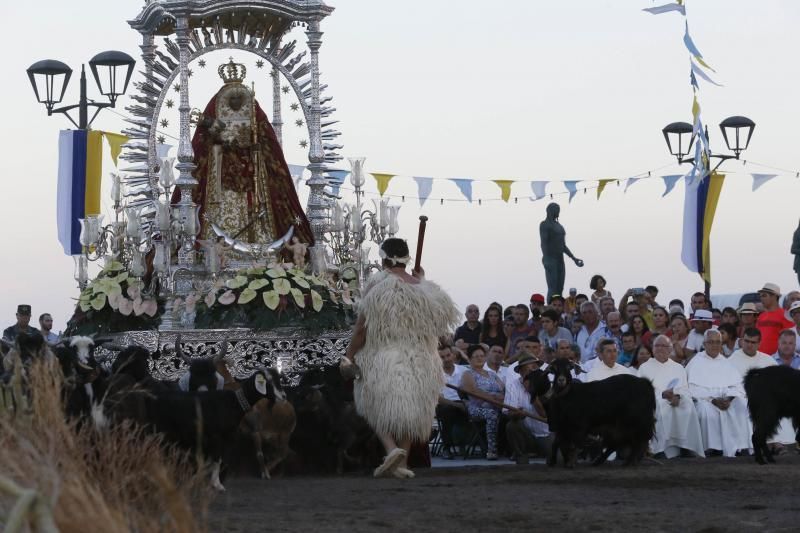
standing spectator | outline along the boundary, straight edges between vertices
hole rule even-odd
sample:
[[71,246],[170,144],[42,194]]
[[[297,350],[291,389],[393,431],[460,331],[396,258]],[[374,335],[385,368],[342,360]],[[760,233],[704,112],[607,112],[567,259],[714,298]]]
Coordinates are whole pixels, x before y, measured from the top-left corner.
[[622,351],[622,337],[623,333],[621,328],[622,324],[621,316],[618,311],[612,311],[607,316],[605,321],[606,325],[606,329],[604,336],[613,340],[617,343],[618,350]]
[[796,353],[800,354],[800,301],[793,303],[789,310],[790,319],[791,318],[795,324],[794,330],[798,338],[796,346]]
[[[486,355],[482,346],[478,345],[470,345],[467,350],[470,365],[461,378],[461,387],[467,393],[478,392],[500,402],[504,402],[504,385],[497,374],[483,369],[486,359]],[[487,450],[487,460],[497,460],[497,444],[500,409],[488,402],[470,395],[467,406],[468,414],[472,420],[483,420],[486,424]]]
[[796,352],[797,335],[794,329],[788,329],[781,332],[779,336],[778,348],[777,352],[773,355],[774,360],[779,364],[789,366],[795,369],[800,369],[800,356]]
[[672,334],[671,339],[673,346],[673,356],[677,362],[685,365],[687,361],[686,345],[687,345],[689,330],[689,324],[686,318],[681,314],[676,314],[672,316],[670,324]]
[[577,289],[573,287],[569,289],[569,294],[565,301],[565,312],[570,315],[576,312],[577,308],[576,295],[577,297]]
[[785,329],[794,327],[794,323],[786,318],[784,310],[778,305],[778,301],[781,294],[780,289],[776,284],[770,283],[765,283],[764,287],[758,292],[764,310],[759,316],[756,323],[756,327],[760,330],[762,335],[761,348],[766,353],[775,353],[778,348],[778,335]]
[[653,322],[653,326],[643,337],[642,342],[652,347],[652,340],[655,336],[662,335],[669,335],[670,330],[669,317],[667,310],[660,306],[654,307],[652,312]]
[[651,305],[654,307],[660,306],[657,302],[657,297],[659,293],[659,289],[653,285],[648,285],[645,289],[645,291],[649,297]]
[[596,356],[596,348],[605,331],[605,325],[600,321],[599,312],[595,303],[586,301],[582,304],[580,310],[583,326],[577,336],[576,341],[581,350],[581,362],[588,361]]
[[599,299],[597,304],[600,310],[601,320],[606,321],[609,313],[616,311],[615,303],[613,297],[607,296]]
[[633,373],[627,368],[617,363],[618,352],[615,342],[609,339],[601,339],[598,344],[599,354],[598,361],[589,372],[586,378],[586,382],[598,381],[616,375]]
[[591,277],[590,284],[590,288],[594,291],[591,295],[591,302],[598,303],[601,298],[608,297],[612,296],[611,292],[606,289],[607,283],[605,279],[602,275],[597,274]]
[[622,332],[621,341],[622,349],[618,353],[617,363],[627,367],[631,366],[635,358],[637,345],[634,333],[631,331]]
[[[517,464],[529,464],[528,454],[531,449],[541,456],[548,457],[552,444],[548,423],[538,421],[526,416],[519,411],[503,410],[510,417],[506,427],[506,436]],[[530,354],[524,353],[520,358],[519,363],[515,370],[517,375],[510,374],[506,384],[505,404],[519,410],[537,413],[543,417],[547,416],[538,398],[535,403],[531,404],[531,397],[526,386],[528,374],[536,369],[541,363]]]
[[689,333],[684,352],[686,360],[690,360],[693,355],[703,350],[703,344],[706,331],[713,328],[713,319],[710,311],[702,309],[698,309],[694,314],[690,321],[692,329]]
[[624,310],[624,321],[629,322],[633,316],[642,316],[649,328],[653,327],[650,296],[643,288],[627,289],[620,301],[620,310]]
[[[685,306],[681,299],[674,299],[670,301],[670,302],[668,307],[671,315],[675,314],[676,311],[685,316]],[[679,311],[676,309],[674,310],[672,309],[678,307]]]
[[485,344],[490,347],[499,345],[504,351],[508,340],[505,333],[501,319],[501,310],[491,305],[486,311],[483,318],[479,343]]
[[453,428],[459,424],[466,424],[468,420],[465,405],[456,391],[446,385],[460,386],[462,376],[466,369],[463,365],[455,365],[455,354],[449,345],[440,343],[438,351],[442,360],[444,379],[446,384],[441,391],[436,410],[436,415],[441,425],[440,429],[443,447],[443,457],[448,460],[453,458],[452,448],[453,444]]
[[727,457],[733,457],[739,449],[748,449],[751,445],[746,400],[740,374],[732,364],[721,355],[721,338],[718,331],[708,329],[704,335],[705,351],[699,352],[686,367],[690,392],[696,400],[696,406],[705,450],[713,450]]
[[529,312],[529,308],[523,304],[519,304],[514,307],[513,313],[514,327],[508,335],[508,343],[507,354],[509,358],[514,358],[516,350],[516,342],[520,339],[524,339],[532,334],[536,335],[536,328],[528,322]]
[[737,336],[740,335],[739,326],[739,322],[738,315],[735,309],[731,307],[725,307],[722,311],[721,325],[722,324],[728,323],[734,326],[737,330]]
[[741,338],[743,330],[751,327],[755,327],[759,312],[755,304],[750,302],[742,304],[738,311],[739,325],[737,333]]
[[539,360],[543,358],[542,353],[542,346],[537,336],[532,335],[523,339],[519,339],[516,346],[516,357],[506,359],[508,364],[508,368],[511,372],[517,367],[520,354],[525,353],[529,353]]
[[504,366],[505,356],[504,348],[498,345],[490,346],[486,359],[486,363],[483,368],[486,370],[490,370],[496,373],[504,383],[505,383],[509,374],[509,367]]
[[638,370],[641,365],[645,363],[653,357],[653,352],[650,347],[646,344],[641,344],[636,347],[635,351],[635,355],[633,359],[633,363],[630,367]]
[[542,313],[541,320],[541,329],[538,335],[539,340],[544,350],[554,352],[557,346],[558,341],[563,339],[573,343],[573,337],[571,333],[568,329],[559,326],[559,314],[553,309],[547,309]]
[[644,336],[649,332],[649,328],[642,316],[634,316],[629,320],[628,325],[627,331],[631,332],[635,335],[636,339],[636,344],[642,344]]
[[627,301],[624,306],[620,306],[623,315],[623,319],[626,324],[623,328],[623,330],[627,330],[627,324],[632,318],[637,316],[641,316],[640,311],[640,307],[638,302],[634,300],[635,301]]
[[479,320],[480,316],[478,305],[473,304],[469,304],[465,311],[466,321],[456,329],[453,339],[456,347],[463,351],[471,344],[476,344],[480,343],[481,324]]
[[582,293],[576,296],[576,309],[578,313],[580,313],[580,309],[583,303],[589,301],[589,297]]
[[59,339],[58,335],[52,332],[53,321],[52,316],[48,313],[43,313],[39,318],[40,330],[42,335],[47,343],[52,344],[57,343]]
[[554,295],[550,301],[549,307],[554,310],[557,314],[559,319],[558,324],[560,327],[564,327],[568,329],[569,325],[569,318],[565,312],[565,303],[564,298],[560,295]]
[[31,316],[31,305],[18,305],[16,315],[16,323],[3,331],[2,338],[12,343],[16,340],[18,333],[24,333],[31,334],[40,332],[36,328],[29,325]]
[[757,368],[763,368],[767,366],[773,366],[777,364],[775,360],[770,356],[759,351],[759,347],[761,339],[761,335],[759,330],[755,328],[749,328],[743,332],[743,336],[741,340],[741,348],[737,350],[729,357],[729,361],[739,372],[743,378],[750,369]]
[[735,351],[739,348],[737,338],[736,328],[732,324],[724,323],[719,326],[718,329],[720,331],[722,339],[722,345],[723,355],[726,357],[730,357],[734,351]]
[[690,301],[692,313],[693,314],[698,310],[709,310],[708,302],[704,293],[702,292],[695,292],[691,297]]
[[540,327],[540,323],[539,320],[542,312],[545,306],[545,299],[543,295],[538,293],[535,293],[531,295],[529,306],[531,317],[527,324],[534,328],[533,333],[537,333]]

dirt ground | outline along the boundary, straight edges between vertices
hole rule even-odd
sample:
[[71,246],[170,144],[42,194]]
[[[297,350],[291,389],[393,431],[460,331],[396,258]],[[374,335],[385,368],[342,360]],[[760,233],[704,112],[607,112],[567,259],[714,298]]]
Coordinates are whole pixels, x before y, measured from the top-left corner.
[[675,459],[658,463],[647,459],[641,466],[629,469],[617,463],[596,467],[581,464],[576,469],[550,468],[541,464],[419,469],[414,480],[379,479],[355,475],[339,477],[288,477],[262,481],[257,479],[231,478],[226,481],[227,492],[217,497],[212,506],[210,530],[235,532],[286,531],[359,531],[459,532],[516,531],[678,531],[714,533],[732,531],[800,531],[800,455],[780,456],[777,465],[757,466],[752,458]]

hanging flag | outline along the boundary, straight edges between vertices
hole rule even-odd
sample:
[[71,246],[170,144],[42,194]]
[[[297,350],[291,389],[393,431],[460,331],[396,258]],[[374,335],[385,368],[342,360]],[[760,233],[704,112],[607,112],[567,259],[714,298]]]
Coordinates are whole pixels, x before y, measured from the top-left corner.
[[492,180],[501,188],[501,197],[507,204],[510,198],[511,191],[511,187],[515,180]]
[[450,181],[454,182],[458,187],[461,192],[467,200],[471,203],[472,201],[472,185],[473,181],[472,179],[458,178],[451,178]]
[[377,182],[377,186],[380,196],[383,196],[386,191],[391,180],[395,175],[391,174],[383,173],[371,173],[371,174]]
[[777,176],[777,174],[757,174],[755,173],[751,175],[753,179],[752,191],[755,192],[759,188],[765,183],[773,178]]
[[597,189],[597,199],[599,200],[602,193],[609,182],[614,181],[613,177],[612,179],[603,179],[599,180],[599,185]]
[[546,186],[548,182],[544,181],[532,181],[531,184],[532,191],[534,195],[535,200],[538,200],[546,196]]
[[62,130],[59,135],[59,159],[57,193],[57,216],[58,238],[66,255],[77,255],[82,253],[82,248],[79,240],[81,228],[78,219],[84,218],[88,215],[100,214],[100,190],[102,170],[102,143],[103,133],[99,131],[75,130]]
[[108,132],[102,132],[109,146],[111,156],[115,166],[118,167],[118,158],[122,149],[122,145],[128,142],[129,138],[126,136],[121,134]]
[[682,252],[681,257],[683,262],[690,271],[699,273],[703,279],[709,283],[711,282],[710,247],[710,235],[715,213],[725,176],[715,172],[707,178],[687,185],[685,197]]
[[633,178],[628,178],[624,192],[626,193],[629,188],[641,178],[631,177]]
[[339,196],[340,189],[345,180],[350,173],[350,171],[342,170],[328,170],[327,173],[327,178],[329,183],[330,189],[330,193],[334,196]]
[[668,175],[662,176],[665,186],[665,190],[661,197],[667,196],[674,188],[679,180],[684,175]]
[[[690,59],[691,66],[692,76],[696,75],[708,82],[716,86],[722,87],[722,85],[718,83],[713,80],[706,74]],[[693,77],[693,85],[699,88],[697,84],[696,78]]]
[[430,196],[432,191],[432,186],[433,178],[427,177],[414,177],[413,179],[417,182],[418,190],[418,198],[420,203],[420,207],[424,206],[424,204]]
[[702,55],[695,45],[689,33],[688,26],[688,20],[685,24],[685,32],[683,40],[686,47],[692,55],[698,58],[702,59]]
[[677,3],[671,3],[660,6],[649,8],[642,9],[644,11],[655,15],[674,11],[678,12],[685,16],[685,6],[681,5]]
[[705,62],[702,58],[698,56],[694,56],[695,61],[699,63],[705,68],[715,73],[717,72]]
[[577,192],[577,185],[578,181],[577,180],[573,180],[571,181],[566,181],[565,180],[564,185],[569,193],[569,202],[571,202]]

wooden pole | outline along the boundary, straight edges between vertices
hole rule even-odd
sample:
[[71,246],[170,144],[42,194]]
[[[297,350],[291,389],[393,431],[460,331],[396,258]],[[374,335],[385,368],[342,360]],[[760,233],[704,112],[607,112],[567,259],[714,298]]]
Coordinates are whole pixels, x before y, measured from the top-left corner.
[[423,215],[419,217],[420,222],[419,227],[415,262],[414,271],[418,271],[421,267],[421,263],[422,253],[426,228],[428,217]]
[[446,384],[447,387],[457,391],[461,394],[469,395],[491,404],[499,408],[519,412],[530,418],[538,421],[548,423],[547,419],[529,411],[518,408],[512,407],[497,400],[481,392],[473,391],[467,391],[461,388],[451,384]]

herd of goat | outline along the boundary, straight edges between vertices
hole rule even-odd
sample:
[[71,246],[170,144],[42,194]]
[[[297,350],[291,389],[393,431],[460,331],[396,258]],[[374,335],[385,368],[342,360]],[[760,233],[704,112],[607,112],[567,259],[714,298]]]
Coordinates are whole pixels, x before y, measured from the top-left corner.
[[[268,480],[271,471],[292,456],[299,471],[342,473],[348,465],[366,468],[380,462],[381,448],[366,422],[355,412],[351,390],[336,369],[308,369],[299,386],[286,391],[275,368],[261,367],[246,379],[234,379],[225,362],[229,344],[224,341],[215,357],[194,359],[184,355],[179,336],[172,351],[152,353],[140,346],[104,346],[117,354],[108,371],[95,358],[95,341],[88,337],[72,337],[51,348],[39,336],[22,333],[4,360],[6,368],[55,356],[63,373],[65,415],[101,430],[116,424],[133,423],[163,435],[165,441],[188,451],[199,452],[212,464],[212,487],[224,491],[220,476],[222,465],[236,464],[247,453],[255,458],[259,475]],[[645,455],[654,430],[656,405],[652,384],[646,379],[626,375],[586,384],[573,379],[577,366],[566,360],[555,360],[546,371],[537,370],[527,377],[532,401],[541,400],[556,440],[548,464],[555,465],[559,451],[566,466],[574,466],[578,450],[590,442],[601,443],[595,464],[601,464],[615,451],[626,458],[626,464],[637,464]],[[758,463],[775,462],[766,440],[775,433],[780,419],[788,416],[797,428],[800,421],[800,371],[782,366],[751,370],[744,380],[754,431],[752,441]],[[185,363],[188,369],[177,383],[157,380],[150,374],[150,359],[169,356]]]

